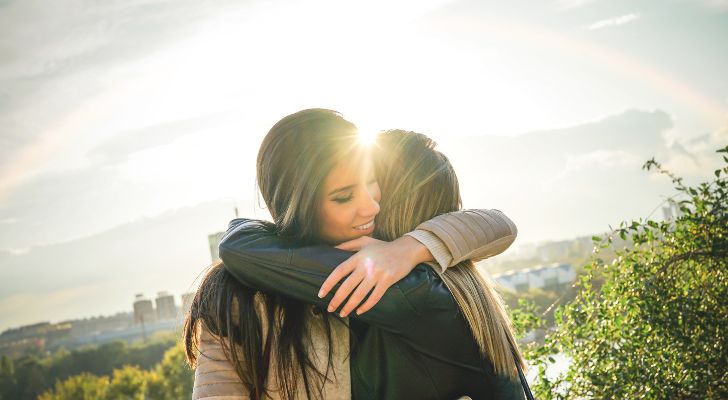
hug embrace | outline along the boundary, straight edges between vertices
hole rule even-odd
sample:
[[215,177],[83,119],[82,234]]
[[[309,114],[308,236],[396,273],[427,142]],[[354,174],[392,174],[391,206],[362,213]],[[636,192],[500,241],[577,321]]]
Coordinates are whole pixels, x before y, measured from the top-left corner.
[[371,145],[360,142],[356,126],[331,109],[308,109],[286,116],[272,127],[261,144],[257,160],[257,184],[273,221],[233,219],[219,246],[220,261],[208,268],[185,319],[184,336],[188,363],[196,368],[193,399],[221,400],[244,399],[522,399],[530,395],[522,370],[524,363],[503,304],[491,281],[477,270],[473,262],[497,255],[513,244],[518,229],[504,213],[494,209],[462,210],[457,177],[447,157],[435,149],[435,143],[423,134],[398,130],[382,131]]

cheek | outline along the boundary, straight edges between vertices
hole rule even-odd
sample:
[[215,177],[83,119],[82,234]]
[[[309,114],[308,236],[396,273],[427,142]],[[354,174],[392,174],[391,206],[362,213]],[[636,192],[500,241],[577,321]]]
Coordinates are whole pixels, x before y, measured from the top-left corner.
[[375,184],[373,189],[372,190],[372,196],[375,201],[379,203],[381,200],[381,191],[379,185],[377,184],[379,183]]
[[320,218],[320,224],[322,231],[331,233],[352,228],[352,222],[355,217],[355,209],[347,203],[345,204],[339,205],[332,202],[328,202],[322,206],[319,214]]

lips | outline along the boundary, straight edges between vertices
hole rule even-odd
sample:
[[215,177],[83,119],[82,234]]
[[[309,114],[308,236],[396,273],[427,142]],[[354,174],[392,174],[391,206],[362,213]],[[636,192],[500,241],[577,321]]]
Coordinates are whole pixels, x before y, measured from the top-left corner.
[[374,220],[362,225],[354,227],[354,229],[359,230],[367,230],[371,229],[374,225]]

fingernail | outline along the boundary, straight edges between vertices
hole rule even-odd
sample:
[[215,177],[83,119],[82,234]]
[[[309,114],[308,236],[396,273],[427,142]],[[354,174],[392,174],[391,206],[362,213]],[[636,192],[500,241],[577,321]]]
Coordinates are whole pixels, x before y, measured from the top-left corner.
[[340,317],[344,318],[349,314],[346,314],[342,312],[343,313],[338,314],[340,315]]
[[328,312],[332,312],[334,311],[334,307],[331,305],[329,305],[327,309]]
[[359,315],[362,313],[360,310],[356,310],[356,314]]
[[323,298],[324,297],[323,294],[323,290],[322,290],[318,292],[318,296],[319,298]]

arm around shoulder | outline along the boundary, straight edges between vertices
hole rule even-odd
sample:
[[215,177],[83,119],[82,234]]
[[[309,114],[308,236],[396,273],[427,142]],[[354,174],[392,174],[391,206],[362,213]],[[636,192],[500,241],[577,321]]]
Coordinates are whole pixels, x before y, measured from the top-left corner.
[[[255,289],[278,294],[300,301],[326,308],[332,296],[321,298],[317,295],[321,286],[332,271],[339,265],[351,257],[353,253],[327,246],[305,246],[277,235],[270,224],[262,221],[238,219],[232,221],[219,246],[219,253],[226,269],[240,282]],[[401,332],[411,326],[411,321],[420,317],[419,311],[410,301],[401,285],[396,284],[391,289],[386,291],[380,302],[369,312],[352,317],[393,332]],[[432,284],[428,279],[411,282],[407,289]],[[337,284],[333,292],[341,286]]]
[[514,242],[517,235],[517,228],[514,222],[500,210],[492,209],[474,209],[453,212],[440,215],[419,225],[416,230],[407,234],[415,238],[427,247],[443,270],[469,259],[475,261],[481,260],[502,253]]

